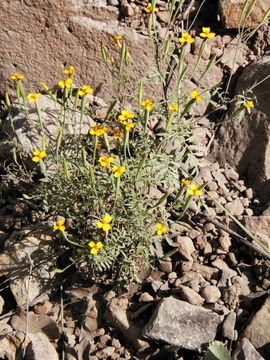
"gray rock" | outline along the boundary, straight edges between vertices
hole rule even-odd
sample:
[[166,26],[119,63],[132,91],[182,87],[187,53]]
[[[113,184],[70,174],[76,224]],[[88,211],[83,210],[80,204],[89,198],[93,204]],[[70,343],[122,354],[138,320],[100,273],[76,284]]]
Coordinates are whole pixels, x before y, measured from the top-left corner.
[[221,293],[219,289],[216,286],[210,285],[202,289],[201,294],[201,295],[205,300],[208,303],[213,303],[217,302],[220,298],[221,297]]
[[179,289],[182,299],[193,305],[202,305],[204,302],[204,300],[197,292],[190,288],[186,286],[179,286]]
[[30,341],[26,349],[26,354],[25,359],[28,360],[48,360],[46,359],[55,360],[59,360],[58,354],[57,353],[54,347],[46,336],[42,333],[37,333],[35,334],[29,334],[28,336]]
[[240,200],[238,199],[236,199],[232,201],[225,204],[225,208],[233,215],[235,216],[239,216],[239,215],[243,214],[244,210],[244,208]]
[[234,353],[232,359],[235,360],[264,360],[264,358],[258,353],[254,347],[247,338],[243,338],[240,345],[238,347]]
[[233,311],[226,316],[226,318],[223,323],[222,328],[222,332],[223,336],[227,338],[232,341],[234,340],[234,331],[236,320],[236,313]]
[[251,320],[244,331],[243,335],[247,338],[256,349],[258,349],[261,355],[269,359],[270,349],[270,329],[269,325],[270,321],[270,297],[268,297],[265,302],[260,309],[256,313]]
[[199,349],[201,345],[212,341],[215,337],[220,320],[218,315],[201,307],[189,304],[185,302],[172,297],[168,297],[161,300],[157,306],[150,320],[143,330],[143,334],[148,337],[157,341],[164,341],[167,343],[187,349],[194,350]]

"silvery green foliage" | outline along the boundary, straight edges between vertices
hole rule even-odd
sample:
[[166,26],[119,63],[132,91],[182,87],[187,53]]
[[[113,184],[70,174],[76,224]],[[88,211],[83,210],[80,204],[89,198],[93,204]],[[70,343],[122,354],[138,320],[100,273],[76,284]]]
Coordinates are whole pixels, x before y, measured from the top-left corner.
[[225,347],[223,343],[218,341],[213,341],[208,347],[208,349],[204,357],[204,360],[231,360],[231,358],[230,351]]

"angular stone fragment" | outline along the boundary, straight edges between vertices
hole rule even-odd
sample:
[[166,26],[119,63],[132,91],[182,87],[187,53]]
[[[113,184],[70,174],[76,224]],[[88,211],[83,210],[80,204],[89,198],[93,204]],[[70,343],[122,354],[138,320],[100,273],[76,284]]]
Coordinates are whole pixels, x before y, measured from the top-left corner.
[[220,320],[220,317],[214,312],[204,309],[203,307],[191,305],[186,302],[177,299],[173,297],[169,297],[161,300],[157,306],[150,320],[143,330],[143,334],[148,337],[157,341],[163,341],[172,345],[183,347],[183,348],[193,350],[199,349],[201,345],[212,341],[215,337]]
[[37,334],[29,334],[28,336],[30,341],[26,349],[26,354],[25,359],[28,360],[48,360],[46,359],[54,360],[58,360],[59,358],[57,353],[55,349],[48,339],[44,334],[40,333],[35,333]]
[[243,338],[240,345],[238,347],[233,355],[233,360],[264,360],[264,358],[258,353],[254,347],[247,338]]

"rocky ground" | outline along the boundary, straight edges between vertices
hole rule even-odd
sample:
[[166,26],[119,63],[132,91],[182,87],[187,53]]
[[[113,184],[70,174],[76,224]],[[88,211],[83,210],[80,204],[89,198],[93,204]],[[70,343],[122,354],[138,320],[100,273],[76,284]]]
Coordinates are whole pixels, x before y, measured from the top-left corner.
[[[263,248],[253,249],[245,243],[246,235],[228,216],[226,209],[260,238],[266,248],[270,249],[269,231],[270,217],[268,184],[269,180],[268,147],[269,140],[267,119],[269,107],[265,98],[268,82],[255,91],[258,101],[255,111],[236,124],[226,124],[215,137],[211,152],[209,151],[216,129],[208,119],[205,129],[199,128],[195,142],[202,147],[199,180],[206,183],[208,211],[196,214],[190,213],[171,227],[169,235],[176,252],[169,257],[157,261],[155,268],[137,275],[144,280],[130,286],[128,292],[120,296],[105,282],[98,285],[86,278],[83,272],[72,267],[62,274],[55,274],[52,269],[62,264],[54,264],[49,250],[52,238],[46,230],[51,219],[43,212],[39,205],[22,198],[22,194],[13,189],[9,195],[1,198],[0,211],[0,242],[2,249],[0,256],[1,282],[0,313],[0,357],[8,360],[20,358],[39,360],[45,359],[184,359],[203,359],[206,344],[214,340],[222,342],[228,349],[232,349],[235,359],[268,359],[270,352],[269,307],[269,258]],[[215,42],[205,50],[204,61],[208,60],[213,52],[220,52],[222,60],[214,70],[216,74],[206,81],[220,80],[232,73],[234,85],[245,67],[253,60],[253,70],[248,69],[239,81],[236,89],[240,90],[248,86],[246,82],[259,78],[269,72],[270,62],[268,55],[269,40],[267,27],[257,32],[252,42],[241,49],[235,62],[231,62],[235,44],[232,35],[236,26],[230,13],[226,14],[230,1],[220,1],[223,26]],[[146,36],[146,17],[143,10],[145,1],[130,1],[110,0],[93,3],[92,16],[96,16],[96,21],[105,16],[116,18],[122,26],[135,29],[141,36]],[[161,37],[168,12],[164,1],[156,1],[160,8],[158,27]],[[212,3],[208,3],[198,22],[198,27],[210,21],[213,26],[220,25],[215,16],[209,20],[209,10]],[[78,3],[80,16],[89,16],[87,5]],[[196,56],[199,44],[191,48],[190,61]],[[232,141],[232,133],[239,143],[237,147]],[[196,10],[197,1],[189,1]],[[24,304],[30,304],[29,310]],[[73,19],[72,27],[77,22]]]

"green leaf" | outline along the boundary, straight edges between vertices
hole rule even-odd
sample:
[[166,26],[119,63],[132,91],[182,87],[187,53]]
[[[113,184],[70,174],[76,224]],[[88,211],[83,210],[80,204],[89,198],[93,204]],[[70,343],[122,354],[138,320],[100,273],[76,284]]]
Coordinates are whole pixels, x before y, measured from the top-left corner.
[[215,341],[210,344],[209,343],[208,349],[204,357],[204,360],[231,360],[231,358],[230,351],[225,347],[223,343],[218,341]]

